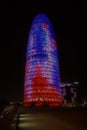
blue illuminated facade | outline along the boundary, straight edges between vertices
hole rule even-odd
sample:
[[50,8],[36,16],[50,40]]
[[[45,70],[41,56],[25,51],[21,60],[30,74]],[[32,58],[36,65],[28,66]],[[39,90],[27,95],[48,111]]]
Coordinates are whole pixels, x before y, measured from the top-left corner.
[[24,94],[24,105],[26,106],[30,106],[32,102],[34,102],[36,106],[40,106],[46,103],[50,106],[58,106],[61,104],[62,100],[62,98],[60,88],[60,76],[58,58],[57,44],[55,38],[55,37],[52,26],[48,18],[43,14],[38,14],[35,18],[32,24],[29,35],[28,40],[27,47],[26,60],[25,75]]

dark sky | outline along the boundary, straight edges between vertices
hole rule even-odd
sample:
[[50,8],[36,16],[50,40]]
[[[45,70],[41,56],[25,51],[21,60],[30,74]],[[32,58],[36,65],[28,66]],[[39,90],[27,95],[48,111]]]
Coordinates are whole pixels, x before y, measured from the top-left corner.
[[80,94],[82,97],[87,95],[87,88],[86,77],[85,73],[87,64],[86,61],[86,42],[87,44],[86,35],[86,3],[82,2],[82,3],[72,0],[56,2],[58,0],[28,0],[29,2],[25,1],[27,0],[22,1],[18,1],[14,0],[16,1],[4,1],[0,4],[1,8],[0,15],[0,29],[1,33],[0,42],[0,99],[10,99],[14,100],[19,99],[19,100],[23,99],[24,80],[25,62],[26,48],[28,35],[30,27],[34,18],[36,14],[42,12],[46,14],[50,20],[53,26],[55,32],[56,38],[58,44],[59,58],[60,67],[61,81],[64,82],[69,82],[78,81],[80,84],[78,89],[79,89]]

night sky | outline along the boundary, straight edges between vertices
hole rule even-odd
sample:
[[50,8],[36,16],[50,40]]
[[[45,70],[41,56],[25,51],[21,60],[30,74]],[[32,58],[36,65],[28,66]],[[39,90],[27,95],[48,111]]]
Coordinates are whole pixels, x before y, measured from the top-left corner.
[[4,1],[0,4],[1,8],[0,15],[0,30],[1,34],[0,41],[0,99],[17,100],[22,100],[23,98],[24,80],[25,62],[26,48],[29,30],[33,20],[36,15],[41,12],[46,14],[50,20],[53,26],[55,32],[56,38],[56,40],[58,44],[59,58],[60,70],[61,82],[69,82],[78,81],[79,85],[78,89],[79,91],[79,95],[82,97],[86,97],[87,93],[87,88],[86,77],[85,73],[87,64],[86,61],[86,42],[87,44],[86,35],[86,16],[87,18],[86,9],[86,5],[83,1],[83,3],[79,3],[73,0],[63,1],[58,2],[58,3],[54,0],[53,1],[49,0],[27,0],[33,2],[22,1],[17,0],[19,1],[14,0],[16,1]]

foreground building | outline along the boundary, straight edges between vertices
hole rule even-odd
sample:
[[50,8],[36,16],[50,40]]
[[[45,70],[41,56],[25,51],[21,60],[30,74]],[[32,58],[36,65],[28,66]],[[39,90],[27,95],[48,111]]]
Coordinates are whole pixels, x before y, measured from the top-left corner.
[[60,87],[60,81],[59,68],[58,57],[57,46],[54,33],[52,27],[52,26],[48,18],[43,14],[38,14],[35,18],[32,24],[29,35],[28,40],[27,47],[26,60],[25,75],[24,94],[24,105],[26,106],[30,106],[33,104],[36,106],[41,106],[46,105],[53,106],[57,106],[61,105],[62,101],[62,97]]

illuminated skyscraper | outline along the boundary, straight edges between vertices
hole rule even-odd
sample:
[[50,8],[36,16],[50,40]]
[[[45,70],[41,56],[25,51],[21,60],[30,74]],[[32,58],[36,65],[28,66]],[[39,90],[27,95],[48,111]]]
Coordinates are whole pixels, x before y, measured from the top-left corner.
[[62,101],[62,97],[60,89],[60,82],[59,67],[58,58],[57,45],[55,39],[54,33],[52,27],[52,26],[48,18],[43,14],[38,14],[35,18],[32,24],[29,35],[28,40],[27,47],[26,60],[25,75],[24,94],[24,105],[26,106],[30,106],[33,102],[35,105],[36,106],[44,106],[42,105],[47,104],[50,106],[58,106],[60,105]]

